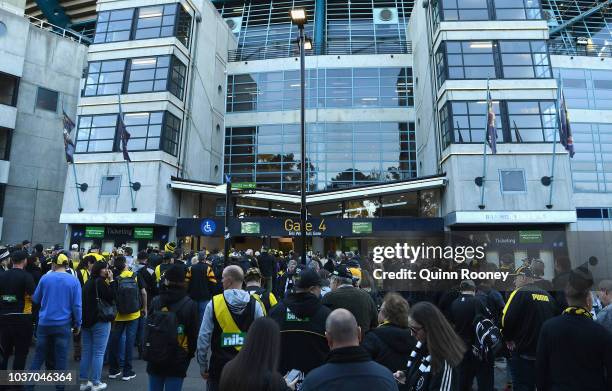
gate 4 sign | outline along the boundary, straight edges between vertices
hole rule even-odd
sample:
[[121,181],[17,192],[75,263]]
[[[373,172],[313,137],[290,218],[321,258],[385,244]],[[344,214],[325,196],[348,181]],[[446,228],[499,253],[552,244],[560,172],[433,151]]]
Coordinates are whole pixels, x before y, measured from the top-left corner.
[[[305,225],[306,231],[307,236],[321,236],[327,229],[324,218],[317,222],[312,222],[307,220]],[[299,236],[301,233],[301,223],[299,219],[293,219],[289,218],[284,220],[284,228],[287,232],[287,236]]]

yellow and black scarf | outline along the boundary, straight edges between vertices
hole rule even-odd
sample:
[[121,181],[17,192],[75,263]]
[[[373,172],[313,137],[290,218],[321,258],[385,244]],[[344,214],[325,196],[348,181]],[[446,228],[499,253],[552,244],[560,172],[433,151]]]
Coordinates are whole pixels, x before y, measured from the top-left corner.
[[563,314],[573,315],[580,316],[584,316],[592,320],[592,316],[591,312],[586,309],[582,307],[580,307],[570,306],[563,311]]

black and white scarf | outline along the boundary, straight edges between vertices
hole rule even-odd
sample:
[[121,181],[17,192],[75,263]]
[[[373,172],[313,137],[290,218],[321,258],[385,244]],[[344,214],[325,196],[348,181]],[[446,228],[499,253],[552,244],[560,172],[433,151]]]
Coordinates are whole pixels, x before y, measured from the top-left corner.
[[426,351],[423,347],[422,342],[418,341],[414,349],[411,354],[407,363],[407,370],[408,372],[412,370],[412,366],[416,364],[419,360],[420,362],[419,368],[417,369],[419,376],[423,374],[431,372],[431,356],[429,355],[425,356]]

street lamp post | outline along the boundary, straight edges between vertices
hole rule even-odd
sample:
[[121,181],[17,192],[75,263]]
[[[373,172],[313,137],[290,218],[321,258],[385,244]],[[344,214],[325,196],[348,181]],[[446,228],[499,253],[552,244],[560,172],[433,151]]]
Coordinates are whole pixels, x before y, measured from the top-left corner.
[[[298,26],[299,34],[298,43],[300,55],[300,88],[301,98],[300,115],[301,137],[301,183],[300,190],[301,200],[300,215],[301,259],[302,263],[306,264],[306,223],[307,219],[306,200],[306,174],[305,119],[305,52],[307,39],[304,33],[304,25],[308,22],[305,8],[297,8],[290,11],[292,22]],[[309,46],[312,47],[311,41]]]

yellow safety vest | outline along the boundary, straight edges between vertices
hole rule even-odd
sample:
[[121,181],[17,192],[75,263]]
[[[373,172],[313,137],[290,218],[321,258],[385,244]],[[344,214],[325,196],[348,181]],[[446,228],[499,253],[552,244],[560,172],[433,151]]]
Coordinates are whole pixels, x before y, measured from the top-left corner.
[[245,341],[246,333],[240,330],[233,318],[231,312],[228,307],[223,294],[218,294],[213,297],[213,302],[214,314],[217,321],[221,328],[221,348],[233,347],[238,351],[240,351]]

